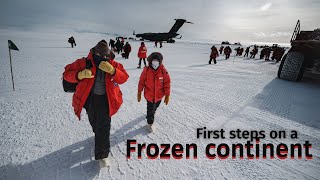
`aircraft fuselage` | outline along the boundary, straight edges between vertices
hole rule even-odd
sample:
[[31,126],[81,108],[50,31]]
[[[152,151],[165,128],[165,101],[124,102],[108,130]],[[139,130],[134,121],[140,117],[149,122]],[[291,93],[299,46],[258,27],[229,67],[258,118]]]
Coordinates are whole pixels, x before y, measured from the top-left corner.
[[146,40],[155,41],[167,41],[173,38],[174,38],[180,34],[176,33],[143,33],[141,34],[136,34],[136,37],[141,38]]

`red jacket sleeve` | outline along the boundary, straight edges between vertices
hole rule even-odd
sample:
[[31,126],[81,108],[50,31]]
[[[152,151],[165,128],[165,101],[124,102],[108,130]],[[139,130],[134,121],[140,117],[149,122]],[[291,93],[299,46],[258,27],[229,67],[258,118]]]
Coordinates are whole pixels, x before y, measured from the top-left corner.
[[167,96],[171,95],[170,94],[171,84],[170,86],[171,82],[170,76],[169,74],[165,68],[163,67],[164,83],[164,94]]
[[139,82],[138,85],[138,91],[141,92],[144,90],[145,85],[147,68],[144,68],[140,76]]
[[137,55],[139,57],[141,53],[141,47],[139,47]]
[[79,71],[81,71],[85,69],[85,59],[79,59],[74,62],[70,64],[68,64],[65,68],[65,70],[63,74],[63,78],[67,81],[71,83],[77,83],[79,81],[77,77]]
[[129,77],[129,76],[121,63],[120,63],[113,61],[113,65],[115,69],[115,74],[113,76],[114,81],[119,84],[122,84],[126,82]]

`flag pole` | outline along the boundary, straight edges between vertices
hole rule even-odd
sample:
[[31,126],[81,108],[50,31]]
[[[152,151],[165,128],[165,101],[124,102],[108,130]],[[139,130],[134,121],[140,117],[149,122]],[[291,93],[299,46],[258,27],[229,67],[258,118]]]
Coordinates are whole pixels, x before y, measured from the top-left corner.
[[11,53],[10,47],[9,49],[10,63],[11,73],[12,79],[13,91],[15,91],[14,82],[13,73],[12,66]]

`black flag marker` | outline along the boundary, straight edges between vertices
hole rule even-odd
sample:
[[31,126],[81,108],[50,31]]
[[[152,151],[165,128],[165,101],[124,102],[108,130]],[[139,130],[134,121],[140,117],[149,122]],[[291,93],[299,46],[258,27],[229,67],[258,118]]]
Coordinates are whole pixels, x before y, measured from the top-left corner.
[[8,40],[8,48],[10,49],[19,51],[19,50],[15,44],[10,40]]
[[13,73],[12,66],[11,53],[11,49],[14,50],[20,51],[19,50],[15,44],[10,40],[8,40],[8,45],[9,51],[10,61],[11,75],[12,77],[13,91],[15,91],[14,84]]

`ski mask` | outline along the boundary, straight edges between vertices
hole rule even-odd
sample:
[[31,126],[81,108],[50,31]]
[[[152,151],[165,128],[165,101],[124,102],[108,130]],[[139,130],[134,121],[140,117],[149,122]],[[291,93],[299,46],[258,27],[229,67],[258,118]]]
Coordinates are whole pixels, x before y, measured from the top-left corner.
[[95,54],[93,58],[94,58],[94,63],[95,61],[96,66],[99,66],[100,62],[103,61],[108,61],[109,60],[107,55],[107,58],[102,57]]
[[[105,40],[101,40],[93,49],[94,50],[93,52],[98,54],[101,55],[101,56],[96,55],[95,53],[93,57],[94,59],[94,61],[97,66],[99,65],[101,61],[108,61],[110,58],[109,53],[110,55],[110,50],[106,41]],[[103,56],[105,56],[103,55],[107,55],[107,58],[100,57]]]
[[152,64],[152,68],[156,70],[159,66],[160,64],[159,60],[155,59],[154,61],[153,59],[151,66]]

